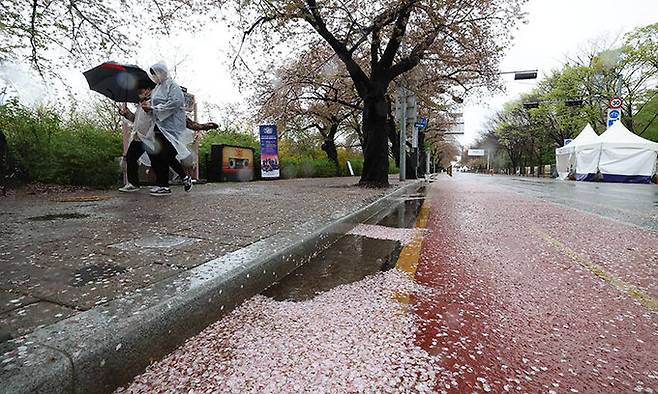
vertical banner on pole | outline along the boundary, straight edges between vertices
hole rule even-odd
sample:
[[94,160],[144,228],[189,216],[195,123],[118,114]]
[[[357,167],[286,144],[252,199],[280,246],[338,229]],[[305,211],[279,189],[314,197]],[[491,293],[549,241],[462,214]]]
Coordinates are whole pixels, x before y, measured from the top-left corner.
[[280,177],[278,153],[278,137],[276,125],[259,125],[260,146],[261,150],[260,156],[261,164],[261,177],[271,179]]

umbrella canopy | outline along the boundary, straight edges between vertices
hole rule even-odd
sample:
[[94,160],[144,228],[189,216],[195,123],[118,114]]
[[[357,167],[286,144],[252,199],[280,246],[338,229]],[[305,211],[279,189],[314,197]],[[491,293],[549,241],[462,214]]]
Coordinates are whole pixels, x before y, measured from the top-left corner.
[[138,89],[143,88],[153,88],[155,84],[144,70],[134,65],[124,65],[113,62],[106,62],[83,73],[88,83],[91,90],[98,92],[117,102],[126,102],[139,103]]

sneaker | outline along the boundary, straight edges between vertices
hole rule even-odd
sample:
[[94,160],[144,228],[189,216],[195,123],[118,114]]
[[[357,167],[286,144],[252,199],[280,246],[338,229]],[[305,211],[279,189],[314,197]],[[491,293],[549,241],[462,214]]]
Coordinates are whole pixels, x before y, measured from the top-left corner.
[[153,187],[148,191],[151,192],[155,192],[159,190],[160,188],[159,186],[155,186]]
[[182,182],[184,186],[184,190],[187,192],[189,192],[191,190],[192,186],[193,185],[191,176],[187,176],[185,177],[184,177]]
[[156,189],[158,190],[152,191],[151,190],[150,195],[155,196],[166,196],[171,194],[171,192],[170,188],[166,187],[160,187]]
[[141,188],[137,186],[133,186],[131,183],[127,183],[126,185],[118,189],[121,192],[126,192],[126,193],[138,191]]

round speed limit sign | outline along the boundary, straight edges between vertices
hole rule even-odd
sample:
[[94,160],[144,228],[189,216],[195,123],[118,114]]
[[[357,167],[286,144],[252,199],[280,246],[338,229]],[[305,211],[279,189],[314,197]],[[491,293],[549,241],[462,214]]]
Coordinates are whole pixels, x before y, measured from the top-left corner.
[[609,100],[609,107],[614,109],[621,108],[623,101],[621,98],[617,97],[616,97]]

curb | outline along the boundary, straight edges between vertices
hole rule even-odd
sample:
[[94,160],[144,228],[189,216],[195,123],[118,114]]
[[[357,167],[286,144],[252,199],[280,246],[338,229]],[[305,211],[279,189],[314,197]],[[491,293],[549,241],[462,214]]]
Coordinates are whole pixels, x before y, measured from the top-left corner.
[[259,293],[303,264],[320,251],[327,248],[356,225],[374,217],[383,216],[389,211],[392,202],[401,203],[398,197],[422,186],[425,180],[416,180],[333,222],[318,228],[311,223],[288,234],[278,234],[198,266],[175,277],[166,279],[127,297],[115,300],[38,330],[18,340],[0,345],[0,393],[110,393],[117,388],[128,383],[152,362],[160,359],[249,298]]

